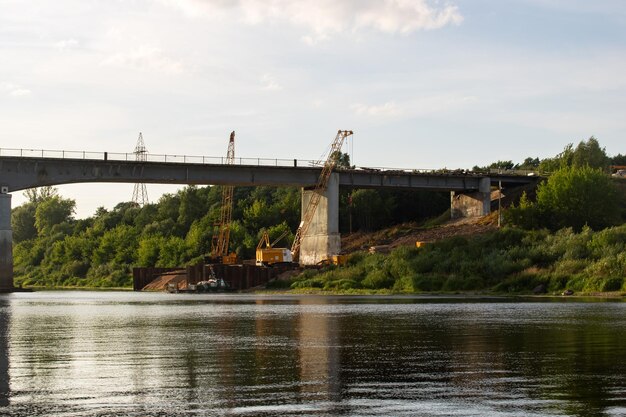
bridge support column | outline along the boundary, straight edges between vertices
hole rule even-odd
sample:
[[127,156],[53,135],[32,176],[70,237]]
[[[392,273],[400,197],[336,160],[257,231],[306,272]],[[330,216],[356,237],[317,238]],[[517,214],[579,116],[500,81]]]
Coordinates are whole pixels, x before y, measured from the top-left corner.
[[490,214],[491,204],[491,195],[490,186],[491,182],[490,178],[484,178],[480,180],[479,189],[477,192],[469,193],[459,193],[451,192],[451,218],[453,219],[467,217],[480,217]]
[[13,280],[13,266],[12,243],[11,212],[11,194],[0,193],[0,292],[9,292],[14,289]]
[[[312,221],[306,233],[302,238],[299,260],[300,264],[307,265],[314,265],[323,260],[327,259],[332,255],[340,254],[341,246],[340,236],[338,227],[339,215],[339,174],[333,173],[330,178],[326,191],[323,193]],[[314,191],[302,189],[302,217]]]

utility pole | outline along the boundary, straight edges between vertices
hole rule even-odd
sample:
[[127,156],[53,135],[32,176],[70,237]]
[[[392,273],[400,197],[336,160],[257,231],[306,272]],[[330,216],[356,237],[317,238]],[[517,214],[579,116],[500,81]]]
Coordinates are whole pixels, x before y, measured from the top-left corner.
[[[139,206],[143,206],[149,203],[148,197],[147,190],[145,183],[136,183],[134,187],[133,193],[132,200],[135,204]],[[148,152],[145,146],[143,138],[142,133],[140,132],[134,152],[136,161],[147,161],[147,154]]]
[[498,223],[497,225],[499,229],[501,227],[502,219],[501,207],[502,191],[502,182],[503,181],[499,180],[499,184],[498,203]]

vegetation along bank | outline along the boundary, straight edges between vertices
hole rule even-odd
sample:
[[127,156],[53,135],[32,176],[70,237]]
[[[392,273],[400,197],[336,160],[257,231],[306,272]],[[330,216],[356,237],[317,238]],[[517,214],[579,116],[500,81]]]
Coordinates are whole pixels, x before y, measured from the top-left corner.
[[[295,291],[322,290],[355,292],[362,291],[411,292],[436,291],[558,292],[569,289],[579,292],[625,291],[626,261],[625,251],[626,187],[623,180],[611,177],[610,165],[626,165],[626,156],[608,157],[595,138],[591,138],[575,147],[569,145],[556,157],[543,160],[528,158],[519,165],[507,160],[474,169],[529,169],[552,174],[539,188],[523,194],[504,212],[505,228],[475,228],[476,235],[452,236],[448,233],[434,233],[443,238],[418,249],[410,238],[389,254],[368,254],[353,245],[347,267],[305,271],[294,278],[274,283],[274,287],[287,287]],[[15,280],[17,285],[51,287],[130,287],[132,266],[178,267],[198,263],[209,252],[213,228],[219,216],[221,188],[217,187],[187,187],[175,194],[165,195],[156,203],[139,207],[130,203],[120,203],[112,210],[99,209],[91,218],[73,219],[75,201],[60,197],[53,188],[29,190],[27,203],[13,209]],[[444,220],[450,197],[445,193],[374,190],[342,190],[340,198],[340,227],[343,235],[356,231],[365,236],[394,225],[410,222],[420,230],[431,230]],[[295,188],[236,187],[230,248],[242,259],[251,259],[263,231],[267,230],[272,240],[287,231],[285,246],[289,245],[300,219],[300,190]]]

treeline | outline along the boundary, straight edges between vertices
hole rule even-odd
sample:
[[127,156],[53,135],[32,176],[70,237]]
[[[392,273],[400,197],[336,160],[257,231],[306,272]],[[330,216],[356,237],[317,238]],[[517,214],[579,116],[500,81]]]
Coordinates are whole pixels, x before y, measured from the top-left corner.
[[[16,285],[53,287],[66,286],[105,287],[126,287],[131,285],[131,267],[136,266],[176,267],[200,262],[209,253],[215,224],[218,219],[221,201],[221,187],[199,187],[189,186],[174,194],[166,194],[156,203],[140,207],[130,202],[119,203],[113,210],[98,209],[93,217],[77,220],[73,218],[75,202],[58,195],[55,189],[49,187],[27,191],[28,202],[13,209],[12,220],[14,235],[14,259]],[[264,229],[268,231],[272,240],[288,230],[288,235],[279,245],[290,246],[295,231],[300,221],[301,203],[300,189],[291,187],[280,188],[266,187],[236,187],[230,238],[230,249],[238,254],[241,259],[253,259],[256,247]],[[415,221],[440,214],[449,207],[449,197],[446,193],[381,191],[373,190],[342,190],[340,196],[340,226],[343,234],[352,226],[353,230],[370,230],[390,225],[398,221]]]
[[577,166],[575,167],[589,166],[607,172],[610,166],[615,165],[626,166],[626,155],[619,154],[611,157],[607,155],[605,148],[601,147],[599,141],[593,136],[586,141],[580,141],[576,147],[572,144],[568,144],[561,153],[552,158],[546,158],[542,160],[537,157],[528,157],[520,163],[515,163],[511,160],[500,160],[485,166],[474,166],[472,170],[478,172],[486,172],[491,169],[508,170],[522,170],[537,171],[541,173],[552,173],[566,166]]

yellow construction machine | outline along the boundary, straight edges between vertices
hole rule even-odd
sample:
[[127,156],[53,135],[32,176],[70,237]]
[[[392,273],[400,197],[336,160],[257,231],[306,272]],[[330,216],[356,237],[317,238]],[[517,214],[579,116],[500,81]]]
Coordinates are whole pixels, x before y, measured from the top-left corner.
[[267,231],[264,231],[262,237],[257,245],[256,254],[256,265],[269,266],[282,263],[292,263],[292,254],[290,249],[286,248],[277,248],[274,246],[290,232],[287,230],[271,243]]

